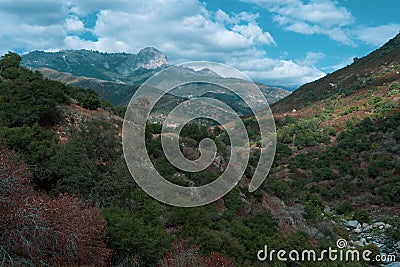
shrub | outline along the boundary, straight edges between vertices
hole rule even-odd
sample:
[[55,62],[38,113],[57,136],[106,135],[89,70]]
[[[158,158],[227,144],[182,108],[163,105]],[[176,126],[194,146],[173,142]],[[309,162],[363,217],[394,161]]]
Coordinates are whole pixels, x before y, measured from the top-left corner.
[[369,223],[370,221],[370,216],[369,212],[363,209],[357,209],[354,214],[353,219],[358,221],[362,223]]
[[396,95],[400,93],[400,83],[398,82],[394,82],[390,85],[389,90],[387,96],[391,96]]
[[159,262],[170,245],[171,239],[167,232],[160,226],[149,225],[144,222],[141,217],[136,216],[118,207],[110,207],[102,210],[102,214],[107,222],[107,241],[110,248],[112,248],[115,254],[113,260],[116,265],[135,257],[140,265],[149,266],[154,266]]
[[353,207],[350,202],[346,201],[344,202],[337,207],[336,210],[337,214],[341,215],[346,214],[348,214],[353,211]]
[[108,262],[111,252],[103,241],[104,236],[105,222],[96,209],[89,207],[77,198],[67,195],[61,195],[57,198],[35,191],[30,179],[31,175],[27,170],[26,165],[20,162],[15,154],[1,147],[0,155],[0,228],[3,232],[0,236],[0,260],[6,266],[40,266],[56,266],[60,264],[73,265],[92,264],[98,266],[105,266]]

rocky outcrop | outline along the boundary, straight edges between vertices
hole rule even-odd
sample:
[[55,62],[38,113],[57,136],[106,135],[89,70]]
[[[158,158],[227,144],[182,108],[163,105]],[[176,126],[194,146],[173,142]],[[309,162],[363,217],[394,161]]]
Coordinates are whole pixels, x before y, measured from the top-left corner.
[[356,220],[352,220],[348,221],[344,221],[344,226],[346,226],[349,233],[350,239],[348,243],[348,247],[362,247],[370,245],[373,245],[379,248],[381,252],[386,255],[396,255],[396,257],[400,257],[400,241],[397,240],[390,236],[390,234],[387,234],[387,230],[392,227],[391,225],[382,221],[378,221],[371,223],[361,223]]

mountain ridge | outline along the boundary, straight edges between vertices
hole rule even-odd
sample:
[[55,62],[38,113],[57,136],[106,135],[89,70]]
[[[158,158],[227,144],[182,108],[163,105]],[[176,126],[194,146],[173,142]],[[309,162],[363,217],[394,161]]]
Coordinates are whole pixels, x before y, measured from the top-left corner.
[[[64,82],[72,86],[85,88],[93,90],[98,93],[101,99],[109,102],[115,105],[126,105],[130,100],[137,88],[155,73],[168,67],[174,69],[178,79],[186,79],[191,78],[194,80],[204,77],[212,79],[219,79],[222,77],[209,69],[205,68],[198,70],[186,67],[169,65],[167,61],[166,56],[154,48],[143,48],[137,55],[133,55],[124,53],[102,53],[94,51],[84,50],[67,50],[49,53],[39,51],[35,51],[23,56],[21,64],[29,68],[38,70],[47,78],[58,81]],[[202,95],[210,91],[211,95],[217,93],[219,99],[223,99],[235,106],[241,115],[248,115],[248,109],[241,104],[237,104],[237,98],[230,93],[228,97],[222,96],[220,90],[213,90],[206,85],[198,85],[179,92],[176,89],[170,92],[180,98],[189,98]],[[260,83],[256,83],[264,95],[267,99],[269,103],[273,103],[290,94],[290,91],[275,87],[268,86]],[[141,58],[140,68],[132,68],[128,70],[129,66],[135,66],[134,60],[136,60]],[[225,79],[235,81],[231,78],[222,78]]]
[[147,47],[140,50],[137,54],[119,53],[105,53],[89,50],[63,50],[56,52],[33,51],[27,54],[23,55],[21,64],[32,69],[47,68],[63,72],[71,73],[74,76],[83,76],[117,82],[126,82],[130,76],[134,75],[138,72],[145,70],[149,71],[161,68],[169,65],[166,55],[155,48],[151,47]]
[[279,101],[272,106],[273,112],[279,114],[285,113],[304,108],[308,105],[315,103],[319,101],[340,95],[349,95],[364,88],[391,82],[399,78],[400,64],[400,33],[381,47],[361,58],[354,58],[353,63],[345,67],[327,75],[315,81],[302,85],[289,96]]

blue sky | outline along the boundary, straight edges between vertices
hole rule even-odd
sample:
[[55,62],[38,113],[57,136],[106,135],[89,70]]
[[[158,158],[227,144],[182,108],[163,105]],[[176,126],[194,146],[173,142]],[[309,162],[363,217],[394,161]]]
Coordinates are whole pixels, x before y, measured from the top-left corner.
[[142,48],[149,46],[155,47],[167,55],[170,63],[174,64],[197,60],[208,60],[227,64],[240,70],[254,80],[273,85],[282,85],[294,87],[321,77],[352,62],[352,58],[363,56],[376,49],[400,31],[400,18],[398,14],[400,2],[396,0],[267,0],[225,0],[221,1],[181,0],[58,0],[0,0],[0,53],[4,54],[8,51],[23,53],[34,50],[56,51],[62,49],[91,49],[106,52],[125,52],[136,53]]

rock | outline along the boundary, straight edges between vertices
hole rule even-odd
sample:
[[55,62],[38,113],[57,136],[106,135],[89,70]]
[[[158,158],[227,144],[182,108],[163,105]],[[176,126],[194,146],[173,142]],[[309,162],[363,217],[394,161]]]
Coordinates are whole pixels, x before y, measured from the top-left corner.
[[386,267],[400,267],[400,262],[395,262],[391,263],[385,266]]
[[369,224],[365,223],[363,223],[362,226],[364,228],[368,228],[369,226]]
[[383,222],[377,222],[373,223],[372,227],[376,228],[382,226],[384,227],[386,224]]
[[349,220],[351,221],[347,221],[345,224],[345,226],[353,228],[356,228],[358,225],[359,224],[357,220]]
[[371,226],[366,226],[368,227],[363,227],[362,232],[364,233],[372,231],[371,230]]
[[382,225],[378,227],[381,231],[382,230],[384,229],[384,225],[383,227]]
[[359,246],[364,246],[364,244],[360,241],[354,241],[354,245]]
[[361,242],[364,244],[366,244],[367,243],[366,238],[361,238],[360,241]]
[[353,232],[357,234],[361,233],[363,231],[359,228],[355,228],[357,229],[353,229]]

